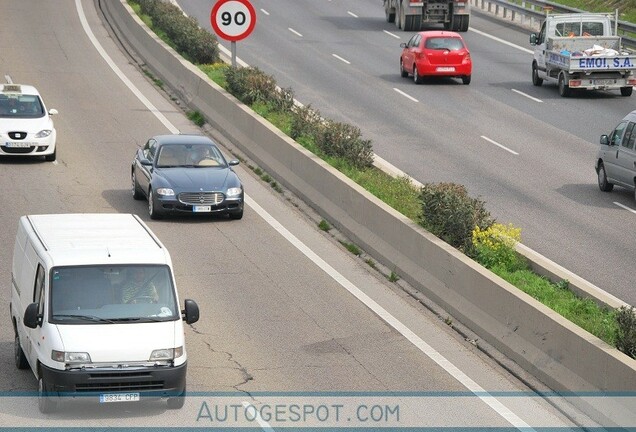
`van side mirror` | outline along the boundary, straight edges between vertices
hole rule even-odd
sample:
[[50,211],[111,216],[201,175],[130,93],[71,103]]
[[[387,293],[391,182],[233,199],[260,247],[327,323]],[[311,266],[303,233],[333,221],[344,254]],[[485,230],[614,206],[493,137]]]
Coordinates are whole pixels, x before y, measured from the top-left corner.
[[29,328],[33,329],[40,325],[42,321],[42,316],[38,314],[38,303],[30,303],[27,307],[24,314],[23,321],[24,325]]
[[185,299],[185,308],[182,312],[182,316],[187,324],[193,324],[199,320],[199,308],[197,304],[194,300],[189,299]]
[[536,45],[537,41],[537,35],[536,33],[532,33],[531,35],[530,33],[530,44],[532,45]]
[[604,134],[600,136],[600,144],[603,145],[609,145],[609,139],[608,135]]

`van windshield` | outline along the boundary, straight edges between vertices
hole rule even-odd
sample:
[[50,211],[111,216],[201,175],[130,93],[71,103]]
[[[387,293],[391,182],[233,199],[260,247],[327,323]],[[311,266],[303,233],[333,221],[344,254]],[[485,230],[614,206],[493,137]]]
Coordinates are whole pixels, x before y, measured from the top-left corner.
[[164,265],[124,265],[120,266],[93,266],[55,267],[51,270],[50,287],[49,321],[58,324],[103,324],[129,322],[173,321],[180,318],[175,292],[169,267]]

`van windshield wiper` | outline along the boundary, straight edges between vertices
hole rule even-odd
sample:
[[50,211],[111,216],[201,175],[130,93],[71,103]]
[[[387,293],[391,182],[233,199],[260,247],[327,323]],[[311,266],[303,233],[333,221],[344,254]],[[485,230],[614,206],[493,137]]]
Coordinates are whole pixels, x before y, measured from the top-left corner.
[[63,319],[67,318],[83,320],[98,322],[105,322],[112,323],[115,322],[109,319],[99,317],[91,315],[68,314],[54,314],[52,319]]

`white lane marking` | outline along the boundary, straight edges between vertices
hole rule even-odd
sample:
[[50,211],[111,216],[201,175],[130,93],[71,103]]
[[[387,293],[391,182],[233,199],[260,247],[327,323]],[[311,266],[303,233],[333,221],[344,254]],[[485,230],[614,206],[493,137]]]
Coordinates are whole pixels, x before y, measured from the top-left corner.
[[419,100],[409,95],[397,88],[393,88],[393,90],[405,97],[415,102],[419,102]]
[[468,30],[476,33],[501,43],[522,51],[530,54],[534,54],[534,51],[528,49],[517,45],[510,42],[489,34],[475,29],[471,27],[470,29]]
[[351,16],[355,18],[358,18],[358,16],[352,12],[351,11],[347,11],[347,13]]
[[481,136],[481,138],[503,149],[515,155],[519,155],[520,154],[504,146],[489,138],[485,136]]
[[542,100],[529,95],[523,92],[513,88],[514,89],[510,89],[514,92],[530,99],[534,101],[539,103],[543,103],[543,101]]
[[87,22],[80,0],[75,0],[76,8],[78,12],[81,24],[90,41],[92,42],[98,52],[114,72],[131,91],[147,108],[151,112],[168,128],[170,132],[174,134],[179,133],[179,130],[173,125],[169,121],[136,87],[123,73],[109,56],[96,38]]
[[612,203],[618,206],[635,214],[636,214],[636,210],[633,209],[629,207],[617,202],[614,202]]
[[264,12],[264,14],[269,16],[270,14],[269,12],[262,8],[260,9],[263,14]]
[[289,31],[300,37],[303,37],[303,35],[292,28],[288,28]]
[[[283,226],[249,196],[245,195],[246,203],[265,221],[303,254],[387,323],[411,342],[421,351],[436,363],[516,428],[526,431],[535,431],[530,426],[484,389],[407,327],[327,263]],[[84,30],[102,58],[106,61],[116,74],[143,103],[146,99],[136,87],[120,71],[95,37],[88,25],[80,0],[75,0],[76,8]],[[174,130],[176,134],[179,130],[164,116],[153,107],[150,111],[170,130]]]
[[345,59],[341,57],[336,54],[332,54],[332,56],[347,64],[350,64],[350,62]]
[[254,405],[247,401],[243,401],[242,404],[245,407],[246,411],[250,409],[250,407],[254,409],[254,417],[264,431],[271,432],[275,432],[273,428],[264,420],[263,419],[259,411]]
[[383,30],[383,32],[397,39],[401,39],[401,37],[395,34],[385,30]]
[[441,367],[448,373],[515,427],[528,431],[534,430],[525,422],[442,355],[370,297],[362,291],[326,262],[284,227],[265,210],[250,198],[246,196],[246,201],[252,209],[302,253],[355,297],[413,344],[422,352]]
[[12,77],[11,79],[10,75],[5,75],[5,79],[7,84],[13,84]]

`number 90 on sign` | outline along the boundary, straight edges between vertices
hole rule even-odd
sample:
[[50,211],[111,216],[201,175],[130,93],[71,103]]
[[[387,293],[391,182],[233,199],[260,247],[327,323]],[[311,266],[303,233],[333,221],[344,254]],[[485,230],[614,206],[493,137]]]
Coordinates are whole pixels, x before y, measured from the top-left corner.
[[254,28],[256,21],[256,14],[254,8],[248,0],[219,0],[213,7],[210,18],[212,26],[217,35],[225,40],[234,41],[240,40],[248,36]]

